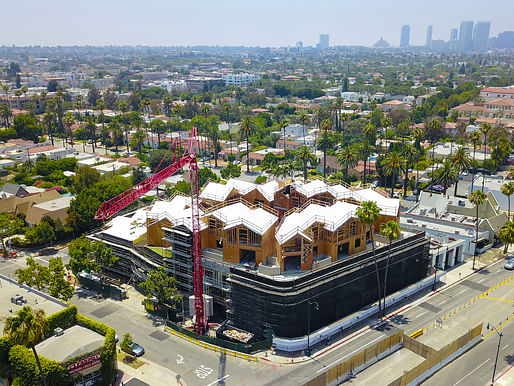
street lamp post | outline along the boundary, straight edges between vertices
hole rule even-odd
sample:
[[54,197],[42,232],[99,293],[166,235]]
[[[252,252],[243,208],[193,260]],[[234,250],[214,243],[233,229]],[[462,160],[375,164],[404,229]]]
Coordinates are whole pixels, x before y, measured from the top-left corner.
[[319,309],[319,303],[314,301],[309,301],[308,304],[308,325],[307,344],[307,348],[306,352],[307,356],[310,356],[311,352],[310,351],[310,319],[311,305],[315,304],[315,310],[318,311]]
[[492,327],[492,330],[496,332],[498,334],[499,338],[497,349],[497,351],[494,365],[491,383],[491,386],[495,385],[494,384],[496,368],[497,368],[497,362],[501,345],[501,340],[503,336],[503,334],[502,332],[498,332],[496,328],[488,323],[487,328],[487,329],[491,329],[489,328]]

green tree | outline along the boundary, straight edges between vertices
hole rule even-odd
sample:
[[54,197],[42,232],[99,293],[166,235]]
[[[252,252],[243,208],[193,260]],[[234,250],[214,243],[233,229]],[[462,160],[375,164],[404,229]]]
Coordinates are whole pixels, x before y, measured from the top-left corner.
[[509,245],[514,243],[514,221],[509,221],[502,225],[498,232],[498,235],[501,241],[505,244],[503,253],[505,254],[509,251],[508,250]]
[[49,268],[35,262],[33,258],[29,257],[26,261],[26,268],[18,268],[15,272],[18,277],[18,283],[26,285],[30,287],[35,287],[41,291],[48,285],[51,278]]
[[298,110],[296,114],[296,118],[297,122],[301,123],[302,125],[303,139],[304,145],[305,147],[306,143],[305,136],[306,138],[305,124],[309,119],[309,115],[303,110]]
[[94,186],[98,182],[100,181],[101,175],[97,170],[92,168],[88,166],[83,166],[85,167],[80,167],[77,171],[75,176],[73,177],[72,190],[75,193],[80,193],[84,189]]
[[309,163],[312,165],[316,162],[316,158],[314,154],[311,153],[309,147],[305,146],[301,146],[295,153],[295,157],[298,162],[302,165],[303,170],[304,180],[307,180],[307,166]]
[[49,245],[54,242],[56,238],[54,230],[51,225],[46,222],[42,221],[33,228],[29,229],[25,234],[26,241],[33,246],[45,246]]
[[[214,149],[214,156],[215,168],[219,167],[218,166],[218,158],[219,138],[219,134],[220,136],[219,130],[217,125],[213,125],[209,127],[208,134],[209,138],[212,140]],[[247,154],[247,158],[249,158],[249,154]],[[247,151],[248,153],[248,148]]]
[[437,169],[435,175],[433,179],[435,181],[439,184],[443,185],[444,189],[444,194],[446,194],[447,188],[458,180],[459,173],[458,170],[452,161],[448,159],[445,159],[441,167]]
[[418,162],[419,157],[419,153],[417,148],[412,144],[408,143],[403,145],[401,152],[401,154],[405,159],[407,163],[405,170],[404,183],[404,196],[407,196],[407,184],[409,179],[408,177],[409,169],[411,165]]
[[[459,147],[456,151],[451,157],[451,161],[452,161],[459,174],[468,169],[471,165],[471,159],[464,148],[465,147]],[[454,196],[457,196],[458,179],[455,182]]]
[[6,127],[10,127],[10,119],[12,116],[12,112],[9,106],[7,105],[0,105],[0,117],[3,119],[5,128]]
[[7,256],[7,249],[5,245],[4,238],[13,236],[16,232],[20,231],[24,224],[23,220],[17,217],[10,213],[0,213],[0,238],[2,246],[4,256]]
[[132,138],[130,142],[130,146],[133,148],[137,148],[139,153],[142,153],[142,146],[146,137],[145,133],[142,129],[138,128],[134,134],[133,133]]
[[485,175],[485,165],[487,158],[487,136],[488,134],[491,130],[491,126],[489,123],[485,122],[479,126],[480,131],[484,137],[484,149],[485,153],[484,158],[484,162],[482,174],[482,185],[481,190],[483,191],[484,189]]
[[73,142],[73,134],[72,127],[75,122],[75,118],[71,112],[68,112],[64,115],[63,120],[63,124],[65,129],[64,136],[64,138],[65,142],[68,134],[70,138],[70,142]]
[[475,267],[475,261],[477,254],[478,235],[479,231],[479,206],[483,204],[486,200],[487,199],[487,195],[482,191],[481,190],[477,190],[477,191],[472,192],[470,196],[470,201],[476,208],[476,219],[475,242],[474,255],[473,262],[473,266],[472,268],[474,271]]
[[326,119],[321,122],[320,127],[323,132],[321,137],[319,141],[319,146],[321,146],[323,150],[323,176],[325,180],[326,178],[326,162],[327,148],[331,145],[331,141],[330,134],[327,132],[332,129],[332,122],[330,119]]
[[508,198],[508,218],[511,219],[511,212],[510,197],[513,193],[514,195],[514,182],[512,181],[507,182],[509,183],[504,183],[501,188],[501,192]]
[[405,170],[407,166],[407,161],[400,152],[395,150],[390,152],[386,155],[382,161],[382,166],[385,176],[392,176],[391,191],[391,197],[393,197],[396,180],[397,176],[402,174]]
[[181,300],[182,296],[176,287],[176,279],[167,273],[167,265],[166,264],[156,269],[151,269],[148,273],[147,279],[139,285],[145,292],[147,297],[155,297],[160,303],[169,305],[173,308],[175,308],[175,303]]
[[118,257],[112,253],[112,249],[109,248],[102,242],[93,241],[88,239],[83,235],[81,237],[74,240],[70,243],[68,249],[70,257],[70,268],[75,275],[85,270],[94,272],[102,276],[108,268],[113,266],[118,261]]
[[384,281],[384,285],[383,306],[382,315],[384,318],[386,311],[387,282],[390,259],[392,242],[400,237],[401,233],[401,227],[396,221],[390,220],[388,222],[381,224],[380,229],[381,234],[386,237],[389,241],[388,253],[385,272]]
[[133,341],[133,339],[130,333],[125,333],[120,345],[121,350],[125,351],[126,352],[130,352],[130,347]]
[[14,117],[13,122],[13,127],[16,131],[18,137],[36,142],[38,142],[38,138],[42,132],[41,128],[38,124],[35,116],[31,114],[19,114]]
[[253,131],[253,125],[251,120],[248,116],[244,116],[242,119],[240,126],[240,129],[242,133],[243,138],[247,139],[246,140],[246,144],[247,152],[246,156],[247,164],[247,172],[249,172],[249,164],[250,158],[249,147],[249,143],[250,137]]
[[356,211],[357,217],[362,225],[364,227],[369,226],[369,235],[372,245],[372,251],[374,263],[377,282],[378,294],[378,301],[379,315],[382,311],[381,302],[381,287],[378,266],[376,255],[374,240],[374,228],[375,224],[380,217],[380,209],[377,204],[373,201],[363,201]]
[[64,266],[60,257],[56,257],[49,260],[49,270],[50,278],[48,284],[49,287],[48,290],[51,296],[67,301],[73,297],[74,288],[65,278],[66,273]]
[[105,118],[103,112],[105,108],[105,103],[103,99],[99,97],[96,101],[96,105],[97,107],[100,111],[99,120],[101,120],[102,127],[101,131],[102,131],[103,142],[105,146],[105,154],[107,154],[107,147],[105,135],[106,134],[105,127]]
[[35,346],[44,336],[48,328],[48,326],[44,311],[41,309],[35,311],[29,306],[24,306],[21,310],[17,311],[15,316],[9,317],[7,319],[4,328],[4,334],[6,334],[12,343],[30,347],[33,351],[36,362],[39,369],[39,373],[43,385],[46,385],[44,375]]
[[220,170],[220,174],[222,178],[226,180],[232,177],[239,177],[241,174],[241,168],[239,165],[235,165],[231,162],[229,162],[229,164],[224,169]]
[[354,146],[346,146],[338,151],[336,155],[337,160],[339,164],[345,168],[345,175],[348,175],[349,169],[354,168],[358,163],[358,155],[356,151]]

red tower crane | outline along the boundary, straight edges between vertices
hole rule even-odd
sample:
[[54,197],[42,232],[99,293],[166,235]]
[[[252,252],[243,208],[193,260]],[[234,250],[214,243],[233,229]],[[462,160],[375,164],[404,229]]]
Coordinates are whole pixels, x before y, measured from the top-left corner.
[[198,180],[197,147],[197,128],[193,127],[188,143],[181,156],[177,155],[178,149],[177,145],[171,145],[167,152],[156,169],[157,171],[172,147],[174,147],[175,154],[173,157],[174,162],[165,168],[149,177],[143,181],[102,204],[96,213],[94,219],[101,220],[107,220],[155,187],[167,178],[171,176],[188,164],[190,169],[192,223],[194,278],[195,316],[196,321],[195,326],[196,333],[202,334],[206,326],[205,320],[203,298],[203,268],[201,262],[201,254],[200,231],[199,208],[198,195],[199,197]]

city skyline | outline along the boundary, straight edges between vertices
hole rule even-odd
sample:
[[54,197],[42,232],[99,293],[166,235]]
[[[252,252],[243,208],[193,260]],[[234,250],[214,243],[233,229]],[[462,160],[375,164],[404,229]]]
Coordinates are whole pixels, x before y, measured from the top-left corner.
[[[322,0],[313,8],[310,2],[286,0],[279,3],[264,0],[257,4],[226,0],[221,5],[200,0],[194,4],[171,4],[162,0],[152,1],[144,8],[133,0],[123,1],[123,7],[116,1],[106,3],[95,0],[70,6],[68,2],[57,0],[41,3],[34,0],[7,1],[2,5],[6,15],[21,15],[24,23],[21,27],[19,17],[6,18],[4,22],[6,32],[0,38],[0,45],[135,45],[164,46],[212,45],[229,46],[294,46],[296,41],[302,41],[305,46],[315,46],[321,33],[330,35],[330,45],[357,45],[372,46],[381,36],[394,46],[398,46],[398,29],[405,24],[410,24],[410,45],[425,46],[427,26],[433,25],[433,39],[447,40],[451,29],[459,27],[461,20],[491,21],[490,37],[514,27],[506,16],[511,5],[508,0],[491,0],[485,8],[479,0],[446,2],[436,0],[420,12],[420,6],[404,0],[395,1],[395,13],[391,12],[391,6],[377,0],[369,0],[355,4],[344,1],[334,4],[328,0]],[[446,10],[442,15],[439,5]],[[48,22],[58,18],[56,23]],[[360,14],[364,17],[354,17]]]

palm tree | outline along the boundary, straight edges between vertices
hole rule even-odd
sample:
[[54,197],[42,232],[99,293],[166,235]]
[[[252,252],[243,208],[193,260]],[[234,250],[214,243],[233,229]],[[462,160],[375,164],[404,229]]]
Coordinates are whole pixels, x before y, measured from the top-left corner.
[[178,140],[180,145],[180,115],[182,111],[183,108],[181,104],[177,103],[173,105],[172,110],[173,114],[175,115],[177,123],[177,125],[179,128],[179,135]]
[[10,119],[12,116],[12,112],[8,105],[0,105],[0,116],[4,121],[4,122],[5,127],[10,127]]
[[341,114],[340,115],[340,121],[342,124],[341,132],[344,133],[345,126],[345,122],[351,119],[351,115],[347,113],[343,113]]
[[404,172],[407,166],[407,160],[402,155],[402,154],[397,151],[392,151],[386,155],[382,161],[382,165],[384,172],[384,174],[388,176],[392,176],[391,193],[391,198],[394,194],[394,189],[396,182],[396,177]]
[[[371,147],[375,148],[376,142],[376,136],[377,130],[375,126],[373,124],[369,123],[362,129],[363,133],[367,138],[367,140],[370,145],[370,151]],[[369,154],[368,152],[369,157],[371,155],[371,150]],[[370,168],[370,164],[368,164],[369,169]]]
[[510,181],[510,182],[503,184],[501,188],[501,192],[508,197],[508,217],[510,220],[511,216],[511,212],[510,207],[511,209],[510,202],[510,197],[513,193],[514,195],[514,182]]
[[476,171],[475,159],[476,149],[477,145],[480,143],[481,135],[479,131],[475,130],[476,131],[471,132],[469,136],[469,138],[473,145],[473,172],[471,186],[471,191],[473,191],[473,188]]
[[414,145],[419,151],[420,147],[420,144],[421,140],[424,136],[424,134],[423,130],[419,128],[415,128],[412,133],[412,135],[415,141]]
[[446,195],[447,188],[458,180],[459,173],[458,170],[452,161],[447,158],[443,163],[441,167],[436,170],[435,176],[432,180],[444,186],[444,194]]
[[298,110],[296,116],[296,120],[301,123],[303,128],[302,127],[304,145],[305,147],[306,143],[305,136],[306,138],[305,129],[305,124],[306,122],[309,118],[308,114],[303,110]]
[[299,162],[302,165],[303,169],[304,180],[307,180],[307,166],[310,162],[311,165],[315,163],[316,159],[315,155],[311,153],[309,147],[305,146],[301,146],[295,153],[296,158]]
[[286,138],[286,132],[285,128],[289,125],[289,121],[286,119],[282,119],[279,124],[279,128],[283,131],[283,146],[284,152],[285,154]]
[[[219,167],[218,166],[217,159],[218,161],[218,150],[219,130],[217,126],[218,125],[212,125],[209,129],[208,134],[210,139],[212,140],[214,148],[214,154],[215,168]],[[210,166],[210,162],[209,160],[209,164]]]
[[118,144],[123,137],[123,132],[121,128],[120,123],[115,119],[110,122],[108,126],[108,129],[112,136],[115,145],[116,151],[117,153],[118,151]]
[[339,150],[336,155],[338,163],[345,168],[345,174],[348,175],[349,169],[355,167],[358,163],[358,155],[353,146],[347,146]]
[[514,221],[509,221],[502,225],[502,226],[499,230],[498,235],[501,241],[505,243],[504,249],[503,253],[505,254],[509,251],[508,250],[509,245],[514,243]]
[[10,109],[9,91],[9,86],[4,84],[2,86],[2,90],[3,90],[6,96],[7,104],[7,105]]
[[132,148],[137,147],[140,154],[141,152],[142,154],[142,145],[146,137],[145,133],[142,129],[138,128],[134,134],[133,134],[131,142],[131,146]]
[[163,99],[163,104],[167,117],[170,117],[172,112],[173,99],[168,95],[166,95]]
[[[429,121],[429,122],[425,124],[426,134],[426,136],[431,139],[430,140],[432,145],[432,159],[433,163],[432,170],[432,182],[433,178],[435,166],[435,147],[434,143],[437,136],[437,131],[441,129],[442,125],[440,120],[438,118],[434,118]],[[431,186],[433,183],[433,181],[432,183],[431,181]]]
[[323,166],[323,176],[325,180],[326,178],[326,161],[327,147],[331,145],[331,139],[329,135],[328,131],[332,129],[332,122],[330,119],[326,119],[321,122],[320,127],[323,131],[323,133],[320,139],[319,144],[323,149],[323,155],[324,159]]
[[246,156],[247,160],[247,172],[249,172],[249,158],[250,160],[249,151],[249,139],[253,130],[252,123],[251,119],[247,116],[243,116],[241,123],[240,128],[242,131],[243,136],[246,140],[247,148],[247,152]]
[[385,152],[387,155],[388,150],[388,146],[387,139],[388,139],[387,130],[392,124],[392,119],[386,116],[382,118],[380,123],[382,127],[384,130],[384,137],[386,141],[386,147]]
[[401,151],[401,155],[406,159],[407,163],[407,167],[405,168],[404,189],[404,196],[408,195],[407,194],[407,190],[408,174],[410,165],[411,165],[418,162],[419,155],[418,150],[413,144],[407,143],[408,144],[403,144],[403,147]]
[[[471,165],[471,159],[464,149],[464,147],[459,147],[456,151],[452,156],[451,159],[459,174],[468,169]],[[455,182],[454,196],[457,196],[458,179]]]
[[43,309],[35,310],[35,311],[29,306],[24,306],[22,309],[16,312],[16,316],[8,317],[5,324],[4,331],[12,343],[24,346],[28,346],[32,349],[39,371],[42,383],[46,385],[45,378],[35,346],[43,337],[48,328],[48,324]]
[[487,196],[483,191],[479,190],[472,192],[470,196],[470,202],[474,205],[476,206],[476,223],[475,240],[475,244],[473,262],[473,267],[471,268],[475,269],[475,261],[477,254],[478,235],[479,227],[479,206],[483,204],[486,200]]
[[390,259],[392,242],[400,237],[401,233],[401,227],[396,221],[390,220],[388,222],[381,224],[380,229],[380,233],[387,238],[388,238],[389,242],[388,254],[387,259],[385,272],[384,283],[383,306],[383,310],[382,316],[385,316],[386,307],[387,285],[388,270]]
[[92,116],[89,116],[85,127],[86,132],[88,133],[88,137],[91,139],[92,143],[92,150],[93,154],[95,153],[96,133],[96,122]]
[[79,94],[76,98],[76,103],[75,101],[74,106],[78,111],[79,119],[83,120],[82,119],[82,117],[81,110],[83,106],[83,95]]
[[22,108],[22,107],[21,103],[20,98],[23,93],[21,90],[22,89],[16,89],[14,93],[18,100],[18,106],[20,111]]
[[372,245],[372,250],[377,282],[378,294],[378,302],[379,314],[381,314],[381,297],[381,289],[380,280],[377,261],[374,240],[374,226],[380,217],[380,209],[377,204],[373,201],[363,201],[357,209],[356,214],[360,222],[364,226],[369,226],[369,232],[370,238]]
[[[70,138],[70,142],[73,142],[73,136],[72,127],[75,122],[75,119],[72,113],[71,112],[67,112],[63,118],[63,124],[69,133]],[[65,130],[65,141],[67,137],[67,132]]]
[[54,145],[53,132],[53,124],[55,120],[55,113],[54,113],[49,109],[47,109],[43,116],[43,123],[46,128],[48,134],[49,134],[52,145]]
[[[105,121],[103,111],[105,108],[105,103],[103,99],[102,98],[98,98],[96,102],[96,106],[100,109],[100,114],[102,126],[102,134],[105,134],[104,121]],[[103,139],[105,146],[105,152],[107,155],[107,147],[105,139],[105,135],[103,138]],[[97,137],[93,138],[93,143],[96,144],[96,138]],[[93,146],[93,152],[94,150],[94,144]]]
[[61,89],[58,89],[57,93],[56,94],[53,99],[53,104],[54,102],[55,109],[57,116],[58,129],[59,133],[63,134],[64,129],[63,126],[63,117],[64,113],[63,104],[63,94]]
[[[127,102],[124,100],[120,100],[118,103],[118,108],[120,112],[124,115],[125,114],[129,111],[129,107]],[[125,139],[127,150],[127,154],[129,151],[129,144],[128,135],[129,127],[130,127],[126,119],[123,120],[123,122],[125,135]]]
[[487,157],[487,135],[491,129],[491,125],[489,123],[485,122],[480,125],[480,131],[484,136],[484,148],[485,152],[483,165],[482,168],[483,169],[482,174],[482,186],[481,190],[483,191],[484,190],[485,172],[485,168]]

